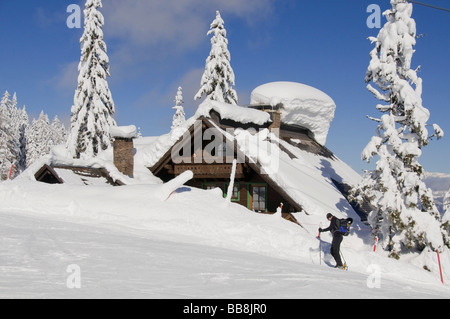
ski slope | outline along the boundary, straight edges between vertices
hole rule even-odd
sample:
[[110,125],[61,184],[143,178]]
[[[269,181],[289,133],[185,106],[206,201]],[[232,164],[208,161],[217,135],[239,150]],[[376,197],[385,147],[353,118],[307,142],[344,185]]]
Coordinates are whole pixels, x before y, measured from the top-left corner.
[[[137,185],[120,187],[96,186],[50,185],[27,181],[0,183],[0,231],[1,235],[0,256],[0,298],[249,298],[450,298],[450,289],[440,283],[439,275],[430,263],[431,273],[422,269],[416,264],[419,259],[431,263],[433,257],[413,256],[399,262],[386,258],[383,252],[371,253],[371,244],[361,244],[361,238],[346,237],[341,248],[351,269],[347,272],[332,268],[333,263],[328,253],[331,238],[323,234],[323,259],[320,265],[318,241],[313,233],[315,226],[310,224],[310,230],[302,228],[277,216],[255,214],[238,205],[226,203],[218,192],[182,187],[167,200],[162,199],[158,189],[162,185]],[[78,269],[80,288],[70,288],[74,264]],[[441,256],[445,268],[450,266],[447,253]]]

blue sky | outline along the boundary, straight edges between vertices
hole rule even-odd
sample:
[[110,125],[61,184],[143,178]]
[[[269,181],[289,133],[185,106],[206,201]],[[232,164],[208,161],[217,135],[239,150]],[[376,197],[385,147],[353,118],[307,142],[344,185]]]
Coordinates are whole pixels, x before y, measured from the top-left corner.
[[[368,4],[378,4],[383,11],[391,7],[388,0],[322,0],[319,7],[315,1],[288,0],[103,0],[104,30],[111,66],[111,76],[108,81],[116,106],[116,120],[119,125],[136,124],[144,136],[165,134],[170,130],[174,101],[178,85],[183,87],[184,105],[187,116],[192,116],[199,102],[192,99],[199,88],[206,58],[210,50],[210,41],[206,34],[217,10],[221,11],[228,34],[231,63],[236,75],[236,88],[241,106],[249,103],[251,91],[259,85],[274,81],[293,81],[313,86],[327,93],[337,103],[336,115],[330,130],[326,146],[357,171],[373,168],[360,160],[360,153],[375,133],[376,123],[366,119],[366,115],[379,116],[375,108],[377,101],[365,88],[364,78],[372,46],[366,37],[377,35],[379,30],[368,28],[366,21],[370,14],[366,12]],[[68,124],[76,84],[82,29],[69,29],[66,24],[68,4],[77,4],[84,8],[84,1],[68,0],[0,0],[0,92],[17,92],[19,106],[25,105],[31,116],[37,117],[42,109],[52,118],[56,115]],[[424,82],[422,101],[431,113],[429,124],[438,123],[447,134],[442,140],[432,142],[424,150],[420,161],[427,171],[450,173],[450,43],[450,13],[415,5],[413,17],[416,21],[419,34],[425,34],[417,42],[413,63],[413,68],[421,65],[420,74]],[[450,0],[422,0],[430,4],[450,8]]]

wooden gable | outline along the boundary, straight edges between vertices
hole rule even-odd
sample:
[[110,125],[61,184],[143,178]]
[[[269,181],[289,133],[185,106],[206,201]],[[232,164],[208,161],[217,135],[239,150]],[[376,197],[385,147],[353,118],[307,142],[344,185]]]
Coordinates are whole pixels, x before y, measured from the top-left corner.
[[[236,145],[225,137],[208,119],[201,117],[198,122],[190,127],[188,131],[184,134],[156,164],[150,169],[154,175],[159,177],[166,182],[185,171],[190,170],[194,173],[194,178],[202,178],[206,179],[211,178],[229,178],[231,174],[233,158],[239,158],[236,170],[236,178],[243,178],[244,174],[248,167],[245,163],[245,157],[242,153],[238,151]],[[220,141],[205,141],[202,137],[201,141],[196,141],[195,136],[202,136],[207,128],[214,132],[214,138],[220,138]],[[216,148],[207,148],[211,142],[226,145],[227,152],[222,153]]]
[[42,182],[50,184],[63,184],[63,181],[58,175],[53,168],[46,164],[35,174],[35,179],[40,182]]

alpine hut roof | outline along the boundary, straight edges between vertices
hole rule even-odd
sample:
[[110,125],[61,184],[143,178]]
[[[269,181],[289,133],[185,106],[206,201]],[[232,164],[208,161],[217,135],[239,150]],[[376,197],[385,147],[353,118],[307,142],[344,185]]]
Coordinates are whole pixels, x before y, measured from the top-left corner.
[[[152,172],[156,172],[161,165],[169,158],[173,147],[182,140],[184,134],[189,131],[193,132],[196,119],[210,127],[213,127],[219,131],[229,140],[235,143],[237,151],[259,170],[264,179],[268,181],[282,191],[308,214],[325,214],[329,212],[353,211],[353,209],[336,185],[355,185],[359,180],[361,176],[343,162],[329,150],[314,139],[311,131],[306,128],[293,125],[282,124],[278,135],[273,133],[268,129],[272,121],[269,114],[263,111],[211,101],[206,101],[201,104],[194,117],[188,120],[183,127],[172,133],[161,137],[146,148],[140,150],[137,155]],[[325,198],[322,194],[329,194]]]

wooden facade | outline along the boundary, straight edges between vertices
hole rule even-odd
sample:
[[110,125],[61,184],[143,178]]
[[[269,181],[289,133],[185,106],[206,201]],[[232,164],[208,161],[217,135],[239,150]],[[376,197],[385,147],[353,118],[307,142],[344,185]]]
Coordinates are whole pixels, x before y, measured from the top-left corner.
[[38,181],[50,184],[63,184],[63,180],[61,179],[53,168],[46,164],[44,166],[35,173],[35,179]]

